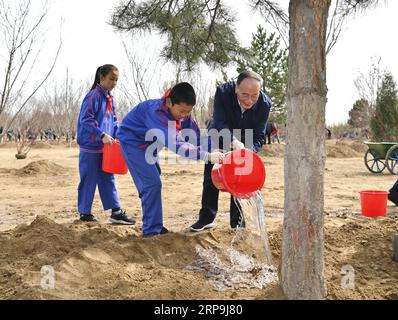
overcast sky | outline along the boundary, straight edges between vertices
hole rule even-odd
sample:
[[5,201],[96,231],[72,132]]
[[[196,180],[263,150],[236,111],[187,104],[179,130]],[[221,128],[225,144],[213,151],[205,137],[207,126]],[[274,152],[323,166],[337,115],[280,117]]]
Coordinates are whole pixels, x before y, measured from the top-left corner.
[[[348,119],[348,113],[358,96],[353,82],[359,71],[366,72],[370,67],[371,62],[370,58],[377,55],[381,57],[381,65],[389,70],[398,82],[398,42],[394,36],[398,29],[398,20],[395,16],[398,12],[398,1],[390,0],[381,3],[379,7],[356,17],[347,24],[345,31],[332,51],[328,56],[327,65],[328,86],[329,90],[326,114],[326,121],[328,125],[344,122]],[[56,0],[52,13],[52,19],[58,19],[61,14],[65,20],[62,30],[63,46],[55,76],[61,78],[67,66],[75,78],[84,81],[92,80],[95,71],[98,66],[107,63],[112,63],[118,66],[123,66],[125,62],[124,52],[121,45],[120,36],[106,23],[109,19],[112,8],[117,4],[119,0]],[[242,44],[249,45],[252,36],[261,20],[260,15],[253,15],[248,8],[245,1],[234,1],[229,1],[238,14],[237,33]],[[284,0],[279,2],[286,8],[288,1]],[[57,44],[49,41],[49,46]],[[36,0],[32,4],[41,3]],[[50,23],[54,26],[54,20]],[[231,73],[230,77],[236,76]]]

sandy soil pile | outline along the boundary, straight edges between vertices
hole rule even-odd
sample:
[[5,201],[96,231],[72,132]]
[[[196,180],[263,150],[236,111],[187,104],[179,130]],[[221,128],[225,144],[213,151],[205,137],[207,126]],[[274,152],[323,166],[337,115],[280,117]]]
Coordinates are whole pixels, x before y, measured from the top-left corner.
[[284,155],[285,144],[266,144],[262,149],[260,152],[261,155],[267,157],[283,157]]
[[18,176],[31,176],[41,174],[49,175],[53,175],[54,176],[63,174],[67,172],[67,169],[57,164],[50,161],[44,160],[39,160],[41,161],[37,161],[29,163],[29,164],[22,168],[17,170],[14,170],[13,173]]
[[36,142],[32,145],[33,150],[34,149],[51,149],[52,147],[50,143],[48,142],[42,141],[38,141]]
[[[366,144],[361,141],[339,140],[327,140],[326,143],[327,157],[332,158],[348,158],[363,157],[368,148]],[[266,144],[263,148],[260,154],[266,157],[283,157],[285,145],[283,144]]]
[[0,149],[3,149],[16,148],[16,143],[14,142],[10,142],[6,141],[2,143],[0,143]]
[[331,140],[326,143],[327,152],[327,156],[331,158],[346,158],[363,157],[368,148],[367,148],[366,144],[360,141],[338,140],[337,141]]
[[[219,230],[212,233],[192,234],[174,233],[161,237],[145,239],[131,234],[131,230],[107,225],[87,225],[77,222],[65,225],[59,225],[40,215],[30,226],[20,226],[12,231],[0,234],[0,245],[2,249],[0,256],[0,299],[46,299],[50,298],[63,299],[194,299],[225,298],[254,298],[263,296],[264,290],[254,289],[244,289],[239,292],[218,292],[207,283],[205,274],[184,270],[187,266],[195,260],[197,246],[205,248],[215,248],[226,245],[226,241],[232,238],[234,232],[227,230]],[[55,290],[45,291],[40,286],[40,269],[46,265],[52,265],[56,272],[56,281]]]
[[[116,227],[108,225],[85,225],[79,222],[62,225],[57,224],[45,217],[39,216],[30,226],[20,226],[9,232],[0,233],[0,245],[2,249],[0,256],[0,299],[230,299],[284,299],[278,284],[272,284],[263,289],[246,289],[218,291],[210,285],[205,272],[192,272],[185,268],[197,258],[196,247],[222,250],[228,246],[235,233],[231,230],[217,229],[213,231],[196,234],[186,232],[174,233],[161,237],[146,239],[134,235],[130,229]],[[391,260],[392,250],[392,237],[398,228],[398,219],[364,220],[354,216],[326,221],[326,275],[329,294],[327,299],[398,299],[398,265]],[[56,273],[55,290],[43,290],[40,286],[40,268],[47,265],[53,266]],[[270,244],[276,264],[280,263],[281,233],[281,225],[274,225],[270,231]],[[341,270],[343,265],[350,265],[354,268],[356,289],[351,291],[341,289]],[[240,243],[239,250],[246,255],[252,251],[250,247]]]

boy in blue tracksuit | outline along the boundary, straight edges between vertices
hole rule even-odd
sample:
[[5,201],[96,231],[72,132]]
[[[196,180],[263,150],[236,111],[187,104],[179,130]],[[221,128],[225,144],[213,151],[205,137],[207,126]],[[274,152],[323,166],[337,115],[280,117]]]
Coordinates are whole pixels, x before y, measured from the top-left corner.
[[[196,93],[189,83],[179,83],[166,93],[162,99],[150,100],[141,103],[131,110],[123,120],[118,130],[117,136],[120,141],[123,154],[134,182],[138,190],[142,205],[143,222],[142,229],[144,238],[169,232],[163,225],[163,215],[162,210],[160,169],[157,160],[158,153],[164,146],[178,154],[191,159],[209,161],[215,163],[221,162],[224,157],[223,153],[217,151],[210,153],[206,150],[210,146],[200,147],[200,133],[198,127],[189,114],[196,103]],[[194,144],[186,142],[181,133],[181,129],[192,129],[196,134]]]
[[115,224],[121,224],[132,225],[136,223],[127,216],[125,211],[120,208],[115,182],[114,175],[102,171],[102,157],[104,144],[112,144],[118,127],[118,122],[116,116],[111,92],[115,87],[117,83],[119,74],[117,68],[112,65],[105,65],[98,68],[96,74],[94,83],[90,91],[84,99],[79,116],[77,132],[77,142],[80,146],[79,165],[80,183],[78,189],[78,211],[80,215],[80,220],[87,222],[92,222],[97,221],[91,213],[92,205],[97,185],[98,187],[104,210],[108,210],[112,209],[112,214],[109,220]]

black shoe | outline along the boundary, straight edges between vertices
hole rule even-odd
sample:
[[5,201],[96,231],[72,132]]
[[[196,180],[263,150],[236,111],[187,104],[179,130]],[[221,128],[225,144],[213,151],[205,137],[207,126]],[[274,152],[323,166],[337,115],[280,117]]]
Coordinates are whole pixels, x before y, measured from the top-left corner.
[[84,222],[98,222],[97,219],[96,220],[92,214],[83,214],[81,215],[80,216],[80,220]]
[[206,221],[199,219],[196,223],[191,226],[190,229],[193,232],[198,232],[202,231],[206,229],[210,229],[214,227],[215,225],[214,221]]
[[111,218],[110,216],[109,221],[113,224],[132,225],[136,224],[136,221],[128,217],[125,210],[118,210],[120,211],[112,212]]
[[143,235],[144,238],[147,238],[159,235],[163,235],[169,233],[168,229],[167,229],[164,227],[162,227],[162,231],[161,229],[160,233],[156,233],[156,232]]

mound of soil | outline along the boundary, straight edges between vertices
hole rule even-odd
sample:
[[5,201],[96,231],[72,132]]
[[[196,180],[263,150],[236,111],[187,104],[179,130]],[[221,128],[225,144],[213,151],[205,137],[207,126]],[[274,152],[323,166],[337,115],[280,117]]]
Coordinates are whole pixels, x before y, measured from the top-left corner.
[[[334,158],[348,158],[363,157],[368,148],[366,144],[361,141],[357,140],[330,140],[326,142],[327,157]],[[284,157],[285,144],[265,144],[260,153],[262,156],[269,157]]]
[[333,141],[333,140],[326,143],[327,152],[327,156],[331,158],[346,158],[363,157],[368,148],[366,144],[361,141],[357,140],[341,140]]
[[[215,291],[207,282],[203,272],[193,272],[184,269],[196,259],[196,247],[209,248],[217,248],[226,240],[231,240],[232,233],[223,231],[214,235],[210,233],[189,235],[171,233],[164,236],[145,239],[140,236],[125,235],[108,225],[88,225],[77,222],[67,225],[59,225],[45,217],[39,216],[29,225],[20,226],[10,232],[0,233],[0,299],[93,299],[185,299],[228,298],[232,293],[238,298],[247,296],[249,290],[253,296],[261,296],[265,290],[253,289],[243,289],[240,293]],[[41,279],[41,270],[43,266],[51,266],[56,274],[55,290],[44,290],[40,287]]]
[[7,142],[0,143],[0,149],[7,149],[16,148],[16,144],[15,142],[11,142],[5,141]]
[[[263,289],[243,288],[236,290],[217,291],[209,283],[205,272],[193,272],[186,269],[197,257],[197,247],[218,250],[229,246],[235,233],[229,229],[217,228],[209,232],[194,234],[187,232],[171,233],[164,236],[145,239],[138,235],[126,233],[126,229],[100,224],[89,225],[78,222],[60,225],[45,217],[39,216],[31,225],[22,225],[11,231],[0,233],[0,299],[197,299],[284,299],[278,283]],[[389,218],[375,219],[366,219],[355,217],[328,218],[326,222],[325,247],[325,274],[328,290],[328,299],[398,299],[398,266],[391,260],[392,250],[392,239],[398,228],[398,220]],[[269,231],[270,244],[276,265],[280,264],[282,225]],[[41,277],[40,271],[43,266],[51,266],[56,273],[54,290],[43,290],[40,285]],[[342,289],[342,268],[349,265],[355,273],[355,288],[351,290]],[[250,252],[250,246],[241,245],[244,253]]]
[[368,146],[363,142],[358,140],[354,140],[350,145],[351,148],[358,152],[362,155],[364,155],[368,149]]
[[32,149],[50,149],[53,147],[47,142],[37,141],[39,142],[34,142],[32,145]]
[[284,155],[285,145],[283,144],[265,144],[260,152],[261,155],[267,157],[283,157]]
[[41,161],[32,162],[20,169],[16,170],[14,170],[14,174],[18,176],[31,176],[40,174],[51,175],[61,175],[66,173],[67,169],[55,163],[45,160],[39,160]]

